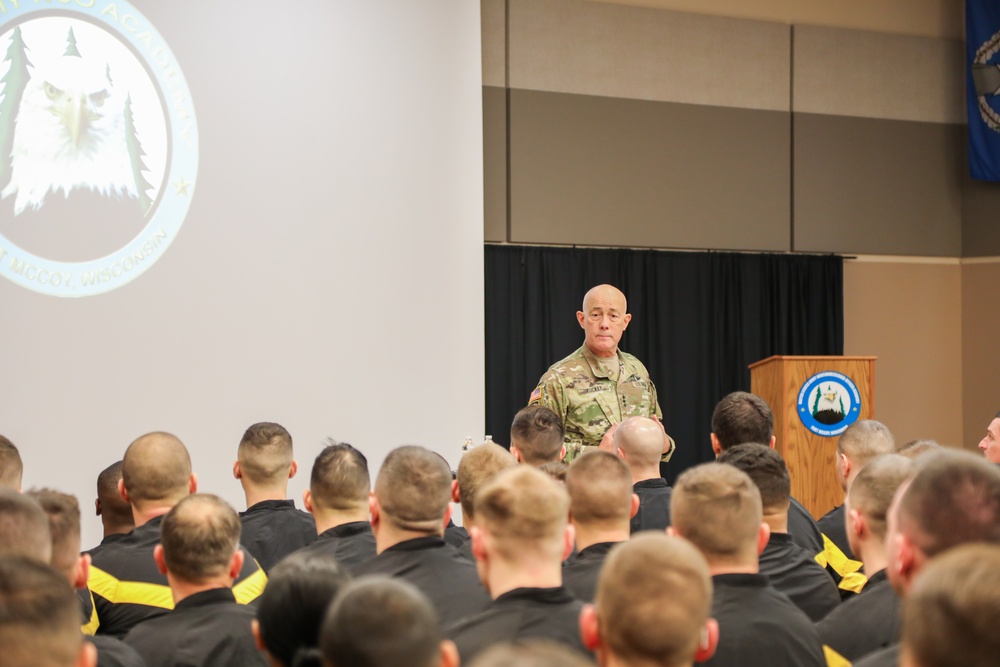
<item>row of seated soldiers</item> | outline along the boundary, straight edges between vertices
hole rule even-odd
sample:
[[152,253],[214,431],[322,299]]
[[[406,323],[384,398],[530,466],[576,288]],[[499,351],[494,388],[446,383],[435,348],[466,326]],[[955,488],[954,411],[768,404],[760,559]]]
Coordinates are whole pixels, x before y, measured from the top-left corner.
[[[994,665],[1000,649],[989,611],[1000,611],[1000,469],[970,454],[923,443],[896,451],[887,428],[877,422],[858,422],[839,438],[837,472],[847,489],[839,528],[824,535],[791,498],[788,470],[773,446],[771,410],[758,397],[740,392],[724,398],[713,415],[712,442],[719,459],[684,471],[671,489],[658,473],[664,430],[646,418],[627,419],[606,440],[605,447],[560,466],[561,427],[546,408],[527,408],[513,420],[510,451],[488,443],[464,454],[455,476],[441,456],[418,446],[399,447],[386,457],[372,488],[364,455],[349,444],[331,444],[315,459],[303,513],[283,496],[294,467],[289,434],[276,424],[256,424],[243,437],[234,471],[246,489],[248,510],[240,515],[216,496],[198,493],[187,450],[175,436],[153,432],[133,442],[124,455],[118,488],[137,526],[126,534],[109,533],[100,546],[80,556],[79,508],[74,498],[49,490],[0,493],[0,639],[6,665],[93,664],[118,665],[570,665],[818,665]],[[464,529],[450,521],[451,502],[462,503]],[[67,580],[82,593],[65,613]],[[80,607],[93,637],[81,641]],[[112,499],[103,499],[102,516],[110,515]]]

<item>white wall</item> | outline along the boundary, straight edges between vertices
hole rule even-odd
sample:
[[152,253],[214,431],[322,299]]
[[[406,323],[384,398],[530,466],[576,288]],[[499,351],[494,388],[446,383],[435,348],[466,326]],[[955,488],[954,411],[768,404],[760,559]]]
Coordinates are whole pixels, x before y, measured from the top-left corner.
[[253,421],[277,421],[291,430],[301,468],[291,492],[298,500],[325,435],[350,442],[366,452],[374,470],[390,449],[405,442],[433,447],[456,465],[463,437],[481,434],[483,421],[482,141],[479,3],[447,0],[315,0],[281,3],[255,0],[163,2],[135,2],[172,48],[190,87],[200,134],[200,166],[189,214],[172,245],[145,274],[111,293],[72,299],[39,294],[0,280],[0,431],[19,445],[25,464],[25,487],[48,486],[78,495],[84,510],[84,547],[100,540],[100,523],[91,510],[97,472],[121,456],[130,441],[149,430],[171,430],[188,445],[203,491],[219,493],[242,510],[243,497],[230,469],[242,431]]

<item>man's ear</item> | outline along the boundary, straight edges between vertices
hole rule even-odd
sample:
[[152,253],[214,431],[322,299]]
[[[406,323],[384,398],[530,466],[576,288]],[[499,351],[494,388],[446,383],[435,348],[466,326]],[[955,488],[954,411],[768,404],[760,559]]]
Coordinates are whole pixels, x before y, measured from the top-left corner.
[[623,324],[622,329],[623,331],[628,328],[627,327],[632,319],[632,315],[630,313],[626,313],[623,318]]
[[564,443],[561,447],[559,456],[559,460],[561,461],[565,459],[567,453],[567,449]]
[[846,526],[848,535],[854,535],[856,539],[860,540],[868,531],[867,522],[863,514],[858,509],[852,509],[848,512]]
[[163,548],[161,544],[157,544],[154,548],[153,556],[158,570],[161,574],[167,574],[167,569],[163,552]]
[[695,662],[700,663],[706,662],[713,657],[717,648],[719,636],[719,626],[717,620],[713,618],[707,618],[705,626],[701,629],[698,647],[694,657]]
[[261,632],[259,622],[257,619],[252,619],[251,624],[251,630],[254,637],[254,641],[257,649],[261,651],[266,651]]
[[242,472],[241,465],[237,459],[233,464],[232,472],[235,479],[240,480],[242,479]]
[[80,590],[87,588],[91,559],[90,554],[80,554],[75,568],[74,577],[72,584],[75,589]]
[[232,557],[228,573],[230,578],[235,581],[239,576],[244,564],[246,556],[242,548],[237,548]]
[[519,463],[523,463],[523,458],[521,453],[519,449],[515,444],[511,443],[510,448],[510,452],[515,459]]
[[711,431],[710,436],[711,445],[714,454],[717,458],[721,454],[722,448],[719,440],[715,433]]
[[561,560],[565,561],[573,552],[575,545],[575,527],[572,523],[567,523],[564,536],[564,548]]
[[446,639],[441,641],[440,648],[440,667],[459,667],[460,662],[459,655],[456,644],[450,640]]
[[370,492],[369,499],[370,519],[370,523],[374,530],[379,525],[381,521],[379,502],[374,492]]
[[101,516],[103,510],[101,501],[98,497],[98,499],[95,499],[95,515],[97,516]]
[[449,503],[446,507],[445,512],[443,519],[443,526],[442,530],[445,531],[451,519],[452,511],[452,507]]
[[582,642],[587,650],[595,653],[600,646],[600,625],[596,607],[590,603],[584,605],[580,612],[579,625]]
[[680,534],[673,525],[671,525],[666,527],[666,533],[668,536],[682,538]]
[[769,448],[771,449],[775,449],[776,445],[776,436],[772,435],[769,444]]
[[576,314],[577,320],[580,326],[585,329],[585,314],[581,311],[577,311]]
[[297,473],[298,469],[298,465],[297,461],[293,459],[289,469],[288,479],[294,478]]
[[757,552],[759,556],[768,544],[771,532],[770,527],[767,523],[761,522],[758,532],[757,547]]
[[453,480],[451,486],[451,496],[452,502],[457,503],[461,503],[460,493],[460,489],[457,480]]
[[481,529],[476,526],[472,526],[469,530],[471,542],[471,547],[472,553],[476,561],[486,562],[489,558],[485,546],[485,537]]
[[197,475],[193,472],[192,472],[189,479],[189,494],[196,494],[197,492],[198,484],[197,479]]
[[634,492],[631,497],[630,519],[635,517],[637,513],[640,506],[640,500],[639,496]]
[[311,498],[312,498],[310,489],[305,489],[303,492],[303,505],[307,511],[314,514],[314,511]]
[[898,540],[897,559],[888,566],[895,567],[896,571],[903,583],[904,587],[908,590],[912,582],[913,578],[919,570],[923,559],[919,550],[905,534],[901,533],[897,533],[893,537]]
[[127,491],[124,485],[124,480],[120,479],[118,482],[117,487],[119,495],[124,502],[131,504]]
[[81,644],[77,658],[75,663],[75,667],[96,667],[97,663],[97,650],[95,645],[88,640],[84,639]]
[[850,473],[852,468],[852,463],[849,457],[845,454],[838,454],[841,458],[841,471],[842,479],[846,481],[850,477]]

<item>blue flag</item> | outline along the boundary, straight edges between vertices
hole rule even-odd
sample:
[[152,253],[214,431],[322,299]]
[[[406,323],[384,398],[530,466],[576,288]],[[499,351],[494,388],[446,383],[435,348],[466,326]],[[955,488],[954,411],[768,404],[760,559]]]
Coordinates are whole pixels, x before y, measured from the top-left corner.
[[996,0],[966,0],[967,100],[969,135],[969,154],[971,177],[978,180],[1000,181],[1000,2]]

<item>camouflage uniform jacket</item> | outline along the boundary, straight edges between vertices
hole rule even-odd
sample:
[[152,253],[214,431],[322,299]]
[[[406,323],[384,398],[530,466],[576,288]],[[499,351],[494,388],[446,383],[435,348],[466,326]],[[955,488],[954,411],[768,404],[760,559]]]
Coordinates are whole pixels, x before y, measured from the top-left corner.
[[[540,380],[529,401],[529,405],[542,405],[551,409],[562,418],[565,434],[564,439],[567,450],[566,461],[571,461],[586,447],[597,447],[610,426],[632,416],[663,417],[657,401],[656,390],[645,367],[635,356],[617,350],[620,372],[618,381],[610,379],[608,370],[585,344],[584,345],[566,358],[552,365]],[[662,459],[668,460],[675,447],[672,437],[669,450]]]

